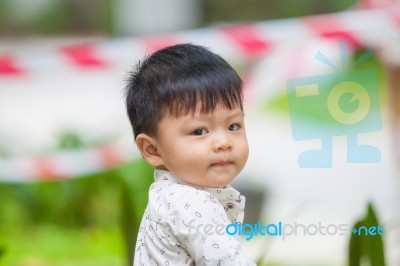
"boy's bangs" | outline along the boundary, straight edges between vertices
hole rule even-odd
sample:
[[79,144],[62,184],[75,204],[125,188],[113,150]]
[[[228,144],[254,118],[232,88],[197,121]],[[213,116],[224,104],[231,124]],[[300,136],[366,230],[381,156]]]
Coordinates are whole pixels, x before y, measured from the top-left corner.
[[169,106],[169,112],[173,117],[177,117],[191,113],[193,114],[200,106],[200,113],[205,114],[213,112],[219,104],[231,109],[238,107],[243,111],[242,100],[242,83],[239,77],[233,83],[231,78],[229,79],[212,78],[206,79],[199,80],[192,78],[182,83],[174,84],[173,89],[168,95],[164,95],[163,106]]

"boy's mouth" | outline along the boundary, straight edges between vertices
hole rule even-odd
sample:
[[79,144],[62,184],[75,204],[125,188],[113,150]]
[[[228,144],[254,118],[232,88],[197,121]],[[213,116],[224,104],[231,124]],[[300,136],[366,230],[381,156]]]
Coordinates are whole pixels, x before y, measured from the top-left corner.
[[223,161],[219,161],[211,164],[210,166],[213,167],[223,167],[221,168],[230,166],[234,163],[231,161],[225,160]]

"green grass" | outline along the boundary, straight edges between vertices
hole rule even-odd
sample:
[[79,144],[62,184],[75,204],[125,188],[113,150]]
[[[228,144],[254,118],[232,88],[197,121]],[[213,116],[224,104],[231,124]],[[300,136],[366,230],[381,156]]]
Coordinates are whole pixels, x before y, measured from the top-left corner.
[[121,232],[118,228],[101,229],[99,228],[63,228],[59,226],[39,224],[34,227],[21,229],[15,228],[15,231],[2,234],[0,242],[4,246],[4,255],[0,261],[0,265],[14,266],[38,266],[53,265],[57,266],[82,265],[88,266],[111,265],[125,265],[126,256],[124,252],[123,242]]
[[0,184],[0,240],[0,266],[23,266],[106,265],[127,265],[132,259],[135,241],[140,220],[147,202],[148,188],[153,179],[153,169],[143,160],[138,160],[112,169],[75,179],[59,181],[48,181],[18,184]]

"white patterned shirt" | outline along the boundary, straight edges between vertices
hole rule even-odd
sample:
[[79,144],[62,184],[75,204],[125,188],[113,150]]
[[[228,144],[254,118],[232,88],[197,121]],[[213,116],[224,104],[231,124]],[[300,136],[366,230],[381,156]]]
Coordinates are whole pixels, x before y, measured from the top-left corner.
[[149,201],[144,213],[139,230],[135,249],[134,266],[167,265],[171,266],[190,265],[212,265],[219,266],[228,265],[252,266],[256,264],[246,257],[241,250],[239,235],[232,236],[226,233],[225,229],[227,225],[236,222],[242,223],[244,212],[245,198],[236,190],[230,186],[219,188],[205,188],[195,187],[177,179],[171,172],[163,170],[155,170],[155,181],[149,189]]

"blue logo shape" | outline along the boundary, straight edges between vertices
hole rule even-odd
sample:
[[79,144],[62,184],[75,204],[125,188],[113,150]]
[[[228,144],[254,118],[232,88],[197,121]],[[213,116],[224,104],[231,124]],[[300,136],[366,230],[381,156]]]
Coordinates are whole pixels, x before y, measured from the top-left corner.
[[[305,151],[299,155],[298,162],[300,168],[332,168],[332,137],[344,135],[347,137],[347,163],[378,163],[382,160],[380,150],[373,146],[358,144],[357,134],[377,131],[382,129],[381,115],[379,105],[378,85],[375,71],[370,68],[358,71],[343,71],[330,74],[290,79],[287,83],[287,91],[293,138],[297,140],[304,140],[321,139],[321,149]],[[319,51],[315,57],[320,61],[337,69],[332,62]],[[367,51],[356,61],[354,65],[360,64],[371,56],[371,52]],[[346,51],[345,45],[341,43],[342,66],[344,64]]]

